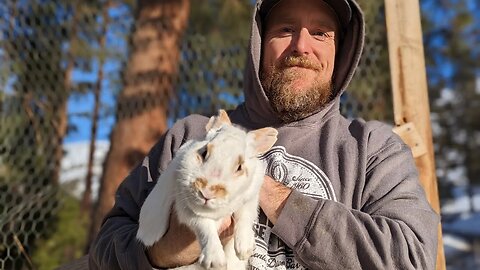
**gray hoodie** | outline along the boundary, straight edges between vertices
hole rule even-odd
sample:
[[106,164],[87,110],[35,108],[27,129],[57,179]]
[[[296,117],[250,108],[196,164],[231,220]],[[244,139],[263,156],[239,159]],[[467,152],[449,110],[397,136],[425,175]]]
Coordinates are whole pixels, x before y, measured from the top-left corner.
[[[438,216],[431,208],[419,183],[415,164],[409,148],[391,130],[389,126],[376,121],[366,122],[360,119],[351,121],[344,118],[339,111],[340,96],[350,81],[357,66],[363,46],[364,32],[363,16],[357,4],[352,0],[348,0],[350,17],[344,28],[343,38],[337,53],[335,74],[333,81],[335,94],[331,101],[308,117],[292,123],[282,124],[273,111],[259,81],[262,30],[261,17],[266,8],[279,1],[258,0],[254,13],[248,57],[245,72],[245,102],[229,113],[232,121],[249,129],[271,126],[276,127],[279,133],[276,145],[261,157],[267,166],[266,173],[294,190],[289,197],[275,225],[271,224],[261,211],[256,226],[256,250],[250,261],[253,269],[434,269],[436,259]],[[141,165],[134,169],[117,190],[115,205],[104,221],[101,230],[90,251],[90,269],[151,269],[143,247],[135,238],[141,206],[161,173],[166,167],[181,144],[190,139],[200,139],[204,134],[208,117],[192,115],[177,122],[157,143]]]

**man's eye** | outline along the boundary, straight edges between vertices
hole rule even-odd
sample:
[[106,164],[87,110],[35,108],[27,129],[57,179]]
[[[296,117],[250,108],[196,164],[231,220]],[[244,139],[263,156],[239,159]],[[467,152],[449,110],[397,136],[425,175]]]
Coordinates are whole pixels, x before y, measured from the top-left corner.
[[312,35],[316,37],[318,37],[325,38],[327,35],[327,33],[320,31],[316,31],[318,32],[314,32]]
[[319,31],[315,31],[317,32],[313,32],[312,35],[315,39],[322,41],[323,41],[332,37],[331,33],[327,32]]
[[328,33],[320,31],[315,31],[317,32],[313,32],[312,35],[315,39],[322,41],[323,41],[329,37]]

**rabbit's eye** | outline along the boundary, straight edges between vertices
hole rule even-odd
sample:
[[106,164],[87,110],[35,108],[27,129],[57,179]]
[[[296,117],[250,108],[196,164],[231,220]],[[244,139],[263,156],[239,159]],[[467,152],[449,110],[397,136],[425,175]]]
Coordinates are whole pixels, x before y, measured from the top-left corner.
[[201,147],[197,153],[197,158],[201,161],[205,161],[205,160],[207,156],[207,149],[206,147],[202,147],[202,149]]
[[244,162],[244,158],[241,156],[239,156],[237,162],[238,165],[237,166],[235,172],[238,174],[243,172],[244,166],[243,167]]

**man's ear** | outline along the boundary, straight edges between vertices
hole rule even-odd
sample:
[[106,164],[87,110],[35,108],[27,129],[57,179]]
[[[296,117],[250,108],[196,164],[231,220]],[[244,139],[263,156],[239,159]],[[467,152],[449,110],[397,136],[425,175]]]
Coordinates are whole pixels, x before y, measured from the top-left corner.
[[256,153],[258,155],[262,154],[266,152],[274,145],[277,140],[278,131],[275,129],[270,127],[266,127],[248,132],[248,136],[253,136],[255,154]]
[[212,116],[209,120],[206,126],[206,131],[208,132],[213,129],[218,129],[223,125],[231,125],[231,122],[225,110],[221,109],[220,108],[218,115],[216,116]]

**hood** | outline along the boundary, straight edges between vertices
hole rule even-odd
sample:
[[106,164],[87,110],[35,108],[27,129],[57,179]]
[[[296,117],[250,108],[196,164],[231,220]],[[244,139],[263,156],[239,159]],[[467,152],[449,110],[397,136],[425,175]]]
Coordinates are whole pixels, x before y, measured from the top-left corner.
[[[359,61],[363,47],[364,39],[364,21],[363,14],[357,3],[353,0],[326,0],[325,2],[331,6],[338,14],[348,14],[345,16],[340,16],[343,30],[342,38],[336,52],[336,60],[333,78],[332,80],[334,93],[332,99],[328,103],[306,118],[298,121],[318,120],[326,116],[332,111],[339,111],[340,96],[345,90],[352,78]],[[262,17],[269,13],[271,8],[282,0],[257,0],[252,20],[252,24],[248,55],[245,69],[244,80],[244,87],[245,103],[241,105],[242,115],[251,128],[256,128],[264,126],[278,126],[282,124],[271,107],[259,80],[259,72],[261,64],[262,32]],[[345,2],[340,4],[337,2]]]

